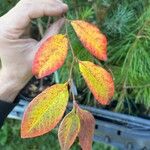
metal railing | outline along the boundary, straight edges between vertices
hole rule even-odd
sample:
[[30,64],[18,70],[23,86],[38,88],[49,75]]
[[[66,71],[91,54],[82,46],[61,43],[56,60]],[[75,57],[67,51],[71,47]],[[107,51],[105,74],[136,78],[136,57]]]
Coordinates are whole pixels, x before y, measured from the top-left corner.
[[[92,107],[84,106],[80,106],[83,108],[91,112],[94,116],[96,120],[95,132],[93,140],[97,142],[103,142],[111,145],[119,149],[120,150],[150,150],[150,119],[145,119],[128,115],[112,112],[105,110]],[[19,103],[9,115],[8,117],[11,118],[18,119],[22,120],[23,113],[29,102],[23,98],[20,98],[20,102]],[[70,110],[72,109],[72,105],[73,104],[69,103],[66,113]]]

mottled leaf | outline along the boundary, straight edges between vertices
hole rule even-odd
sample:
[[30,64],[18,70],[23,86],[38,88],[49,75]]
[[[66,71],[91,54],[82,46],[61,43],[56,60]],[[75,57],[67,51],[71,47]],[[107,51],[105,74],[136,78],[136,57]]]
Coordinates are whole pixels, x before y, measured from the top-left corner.
[[107,40],[104,34],[102,34],[98,28],[94,25],[84,21],[78,20],[74,20],[76,21],[72,21],[71,23],[77,35],[84,46],[89,52],[97,58],[101,60],[102,60],[106,61],[107,59]]
[[35,56],[35,58],[33,63],[32,72],[37,78],[41,78],[51,74],[57,70],[64,64],[68,51],[68,40],[64,35],[58,34],[60,35],[55,35],[49,38],[44,42],[41,45]]
[[104,105],[108,104],[110,100],[114,94],[114,83],[112,78],[110,74],[106,70],[99,66],[92,63],[93,62],[85,61],[80,61],[79,64],[80,70],[89,88],[93,94],[96,100],[98,100],[98,102]]
[[69,97],[67,84],[56,84],[49,88],[48,88],[45,90],[40,94],[30,103],[25,112],[23,118],[21,128],[21,137],[24,138],[30,138],[42,135],[52,130],[58,123],[61,119],[63,115],[67,105],[68,99]]
[[87,111],[82,109],[77,105],[77,111],[78,109],[77,113],[80,119],[80,127],[81,125],[80,129],[79,136],[78,134],[80,144],[82,148],[82,150],[92,150],[92,144],[93,138],[95,127],[95,120],[93,116],[90,112]]
[[66,115],[66,116],[61,123],[58,131],[58,136],[60,144],[62,150],[69,150],[72,145],[74,142],[79,132],[80,128],[80,122],[79,118],[77,114],[75,114],[75,110],[73,109],[70,113]]

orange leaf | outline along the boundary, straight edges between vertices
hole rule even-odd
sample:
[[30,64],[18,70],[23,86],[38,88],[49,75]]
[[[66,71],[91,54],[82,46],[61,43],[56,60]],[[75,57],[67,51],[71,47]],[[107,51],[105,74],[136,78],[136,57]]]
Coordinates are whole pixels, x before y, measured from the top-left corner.
[[37,78],[41,78],[51,74],[57,70],[64,64],[68,51],[68,40],[64,35],[58,34],[60,35],[56,35],[49,38],[43,43],[41,45],[38,51],[35,56],[34,62],[33,63],[32,72]]
[[98,102],[104,105],[108,104],[110,100],[114,94],[114,83],[112,78],[110,74],[106,70],[99,66],[92,63],[93,62],[85,61],[80,61],[79,64],[80,70],[89,88],[93,94],[96,100],[98,100]]
[[24,114],[21,127],[21,137],[24,138],[30,138],[42,135],[52,130],[58,123],[61,119],[63,115],[67,105],[68,99],[69,97],[67,84],[56,84],[49,88],[48,88],[36,97],[29,105]]
[[75,115],[75,110],[73,109],[70,113],[66,115],[66,116],[61,123],[58,131],[58,136],[61,147],[62,150],[69,150],[72,145],[74,142],[79,132],[80,128],[80,121],[78,116],[77,115],[76,113]]
[[82,150],[92,150],[92,144],[93,138],[95,127],[95,120],[93,116],[90,112],[87,111],[82,109],[77,105],[78,106],[77,109],[78,107],[77,111],[78,109],[77,113],[80,119],[80,125],[81,123],[80,131],[78,137],[79,135],[79,141],[82,148]]
[[107,59],[107,40],[105,36],[105,35],[102,34],[98,28],[94,25],[84,21],[78,20],[74,21],[71,22],[71,23],[77,35],[80,39],[80,40],[84,46],[86,48],[90,51],[89,52],[97,58],[101,60],[102,60],[106,61]]

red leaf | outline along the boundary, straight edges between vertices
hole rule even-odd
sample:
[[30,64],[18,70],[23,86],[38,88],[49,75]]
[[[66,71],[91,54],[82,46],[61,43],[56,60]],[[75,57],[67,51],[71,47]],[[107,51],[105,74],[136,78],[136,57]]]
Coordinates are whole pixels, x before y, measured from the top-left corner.
[[90,112],[87,111],[82,109],[77,105],[77,111],[78,109],[77,113],[80,119],[80,125],[81,123],[80,131],[78,137],[79,135],[79,141],[82,148],[82,150],[92,150],[92,144],[93,138],[95,127],[95,120],[93,116]]
[[24,138],[30,138],[39,136],[44,134],[52,130],[58,123],[61,119],[63,115],[67,105],[68,99],[69,97],[67,84],[56,84],[49,88],[48,88],[31,101],[24,114],[21,126],[21,137]]
[[70,113],[66,115],[66,116],[61,123],[58,131],[58,136],[61,147],[62,150],[69,150],[72,145],[74,142],[79,132],[80,128],[80,121],[78,115],[76,114],[74,108]]
[[51,74],[60,68],[64,63],[67,56],[68,50],[68,40],[64,35],[58,34],[60,35],[56,35],[49,38],[43,43],[42,44],[37,52],[33,63],[32,70],[33,76],[34,74],[37,78],[41,78]]
[[102,60],[106,61],[107,59],[107,40],[105,36],[105,35],[102,34],[98,28],[94,25],[84,21],[78,20],[74,20],[76,21],[72,21],[71,23],[77,35],[80,39],[80,40],[84,46],[89,52],[97,58],[101,60]]
[[114,83],[112,78],[110,74],[106,70],[99,66],[92,63],[93,62],[85,61],[80,61],[79,64],[80,69],[81,73],[85,80],[89,88],[93,94],[96,100],[98,100],[98,102],[104,105],[108,104],[109,103],[111,99],[114,94]]

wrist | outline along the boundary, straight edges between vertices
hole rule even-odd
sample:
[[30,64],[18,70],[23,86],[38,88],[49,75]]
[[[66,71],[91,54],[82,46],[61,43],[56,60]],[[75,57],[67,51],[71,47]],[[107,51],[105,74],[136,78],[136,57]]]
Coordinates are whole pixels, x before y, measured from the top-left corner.
[[10,75],[6,74],[2,71],[0,71],[0,100],[7,102],[13,103],[11,102],[13,102],[20,91],[21,89],[22,88],[16,80],[17,79],[12,78]]

